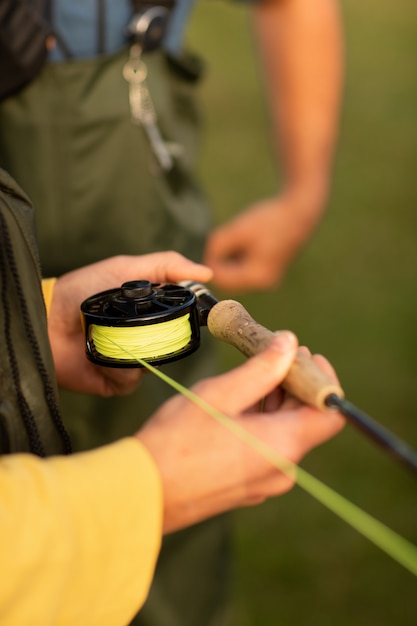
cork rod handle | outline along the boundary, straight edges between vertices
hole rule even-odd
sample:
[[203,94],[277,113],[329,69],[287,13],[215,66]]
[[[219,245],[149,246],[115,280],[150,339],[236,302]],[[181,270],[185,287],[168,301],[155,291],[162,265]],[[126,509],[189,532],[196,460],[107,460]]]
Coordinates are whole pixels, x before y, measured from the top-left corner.
[[[268,346],[274,336],[273,332],[267,329],[255,321],[241,304],[233,300],[222,300],[213,306],[208,314],[207,325],[209,330],[212,335],[234,346],[247,357],[253,356]],[[298,350],[295,359],[282,385],[284,389],[303,402],[322,410],[328,410],[325,399],[331,394],[335,394],[340,397],[344,398],[344,393],[341,387],[328,378],[309,356]]]

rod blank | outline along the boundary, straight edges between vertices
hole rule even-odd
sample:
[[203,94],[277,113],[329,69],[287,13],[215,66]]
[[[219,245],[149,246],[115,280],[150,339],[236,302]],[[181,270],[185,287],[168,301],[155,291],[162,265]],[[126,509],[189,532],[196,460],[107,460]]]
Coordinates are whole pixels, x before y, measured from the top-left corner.
[[341,398],[334,394],[330,394],[326,400],[327,407],[339,410],[350,422],[381,447],[385,449],[389,454],[401,462],[417,474],[417,452],[413,450],[410,446],[377,422],[372,418],[345,399]]

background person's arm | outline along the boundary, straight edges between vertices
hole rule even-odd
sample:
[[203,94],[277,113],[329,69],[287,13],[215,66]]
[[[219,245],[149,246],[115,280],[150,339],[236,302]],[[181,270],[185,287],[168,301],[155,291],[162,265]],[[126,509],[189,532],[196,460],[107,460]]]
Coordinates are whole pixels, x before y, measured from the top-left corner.
[[267,92],[273,143],[283,171],[283,187],[277,196],[256,202],[227,223],[216,229],[209,240],[205,261],[214,271],[214,283],[228,291],[271,288],[279,284],[288,266],[302,246],[309,239],[325,208],[331,182],[333,158],[338,132],[342,82],[342,35],[337,0],[316,0],[312,3],[301,0],[270,0],[255,4],[253,10],[254,26]]

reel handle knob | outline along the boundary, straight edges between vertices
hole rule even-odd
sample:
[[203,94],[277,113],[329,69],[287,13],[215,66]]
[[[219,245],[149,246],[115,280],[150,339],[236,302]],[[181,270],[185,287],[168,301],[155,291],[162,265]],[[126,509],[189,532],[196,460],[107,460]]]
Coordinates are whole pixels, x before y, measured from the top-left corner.
[[[268,346],[274,337],[274,333],[256,322],[239,302],[232,300],[221,300],[210,309],[207,320],[207,327],[212,335],[234,346],[247,357],[255,355]],[[298,350],[295,359],[282,385],[285,390],[301,401],[321,410],[328,410],[325,400],[331,394],[335,394],[340,397],[344,398],[344,393],[340,386],[336,384],[306,355]]]

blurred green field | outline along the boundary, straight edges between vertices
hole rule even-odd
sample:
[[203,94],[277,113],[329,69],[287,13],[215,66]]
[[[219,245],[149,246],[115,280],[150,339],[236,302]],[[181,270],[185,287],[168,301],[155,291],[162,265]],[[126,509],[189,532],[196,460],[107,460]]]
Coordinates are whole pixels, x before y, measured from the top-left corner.
[[[346,94],[333,191],[326,215],[315,236],[291,268],[282,287],[275,293],[252,295],[240,298],[253,316],[269,328],[292,328],[312,350],[325,354],[334,363],[349,399],[417,448],[417,214],[417,6],[415,0],[342,0],[347,50]],[[283,497],[235,515],[237,626],[398,626],[417,626],[417,579],[299,488]],[[277,176],[272,162],[266,112],[253,53],[247,9],[214,0],[202,2],[194,15],[189,43],[208,59],[208,74],[200,90],[206,117],[205,153],[200,174],[211,196],[218,220],[223,220],[253,200],[274,192]],[[417,545],[417,480],[348,425],[340,436],[307,456],[302,466],[356,504]],[[240,361],[240,357],[232,348],[223,347],[225,367]]]

